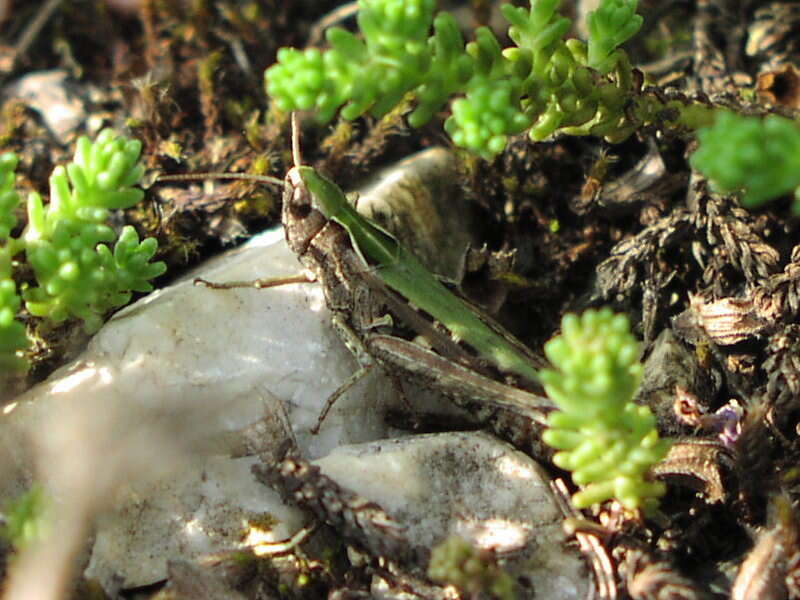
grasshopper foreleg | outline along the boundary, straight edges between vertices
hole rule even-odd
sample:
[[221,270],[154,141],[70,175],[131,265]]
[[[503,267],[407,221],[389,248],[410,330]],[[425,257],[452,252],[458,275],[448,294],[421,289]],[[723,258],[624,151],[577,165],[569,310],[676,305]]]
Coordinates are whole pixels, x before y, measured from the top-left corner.
[[194,285],[201,285],[213,289],[255,288],[260,289],[296,283],[312,283],[317,280],[312,274],[307,272],[292,276],[274,277],[243,281],[235,281],[219,283],[210,281],[200,278],[195,278],[193,281]]

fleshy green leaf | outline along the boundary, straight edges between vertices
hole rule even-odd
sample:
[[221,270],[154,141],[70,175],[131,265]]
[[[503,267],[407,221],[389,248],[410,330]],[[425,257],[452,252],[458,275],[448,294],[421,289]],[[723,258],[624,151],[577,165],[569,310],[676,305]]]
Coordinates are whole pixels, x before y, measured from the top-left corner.
[[561,334],[545,344],[545,353],[555,368],[543,370],[539,375],[548,395],[562,411],[549,415],[549,429],[542,435],[544,442],[558,450],[553,459],[556,465],[572,472],[573,481],[583,489],[573,496],[575,507],[582,508],[614,498],[628,509],[653,508],[657,499],[666,490],[662,484],[649,481],[647,473],[651,466],[663,458],[669,446],[668,442],[659,439],[654,418],[648,407],[634,404],[632,399],[643,373],[638,358],[638,344],[630,332],[627,318],[623,315],[614,315],[609,308],[598,310],[588,310],[580,316],[569,314],[562,319]]
[[716,191],[727,193],[743,191],[742,204],[750,208],[758,207],[766,202],[795,190],[800,184],[800,128],[794,121],[775,115],[769,115],[763,119],[740,116],[728,111],[720,111],[713,126],[698,130],[699,147],[690,158],[691,165],[710,179]]

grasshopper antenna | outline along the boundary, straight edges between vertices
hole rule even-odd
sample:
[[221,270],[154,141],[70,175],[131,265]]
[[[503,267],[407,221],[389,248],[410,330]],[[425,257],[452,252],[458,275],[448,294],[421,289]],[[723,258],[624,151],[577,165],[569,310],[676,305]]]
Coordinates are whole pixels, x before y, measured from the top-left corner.
[[294,166],[298,167],[302,165],[302,157],[301,155],[299,138],[300,134],[297,112],[292,111],[291,116],[292,144],[292,154]]
[[266,175],[260,175],[245,173],[202,172],[198,173],[175,174],[159,175],[153,184],[168,181],[186,181],[209,180],[238,180],[255,181],[261,183],[283,186],[285,185],[284,181],[278,178]]
[[[200,173],[176,174],[159,175],[155,180],[153,184],[169,181],[192,181],[213,179],[220,180],[244,180],[276,185],[283,187],[285,184],[284,180],[272,176],[243,173],[204,172]],[[292,155],[294,166],[298,167],[302,165],[302,159],[299,140],[300,133],[298,117],[296,112],[291,112],[291,119],[292,141]]]

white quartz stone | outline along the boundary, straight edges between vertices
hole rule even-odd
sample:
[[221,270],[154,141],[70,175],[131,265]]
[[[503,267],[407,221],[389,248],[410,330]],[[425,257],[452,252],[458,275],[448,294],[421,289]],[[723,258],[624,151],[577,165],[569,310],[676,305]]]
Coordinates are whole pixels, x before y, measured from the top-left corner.
[[482,548],[492,549],[508,561],[505,566],[512,575],[523,575],[530,579],[534,588],[528,597],[568,600],[587,597],[589,583],[582,558],[573,550],[567,549],[561,524],[563,519],[549,485],[549,477],[534,460],[488,434],[473,432],[457,433],[453,432],[402,438],[341,447],[315,462],[322,472],[340,485],[378,504],[397,522],[407,527],[405,536],[416,545],[430,548],[455,534]]
[[[89,573],[104,583],[118,578],[124,587],[148,584],[166,576],[166,560],[233,548],[248,518],[268,512],[281,521],[272,538],[283,539],[299,528],[298,512],[286,508],[273,492],[253,480],[249,458],[228,459],[229,449],[237,446],[236,432],[266,415],[286,413],[302,450],[310,457],[322,456],[340,444],[378,439],[388,434],[381,406],[395,400],[393,387],[378,370],[339,400],[317,436],[309,434],[327,397],[356,369],[355,361],[330,326],[330,319],[319,284],[293,284],[275,288],[218,290],[192,284],[196,275],[217,282],[299,274],[299,264],[284,242],[281,228],[254,238],[250,243],[204,265],[202,269],[120,311],[98,332],[80,358],[16,400],[0,420],[0,451],[5,497],[13,497],[28,485],[37,462],[40,474],[76,472],[76,447],[88,460],[81,463],[114,479],[96,493],[116,492],[101,508],[110,509],[101,520]],[[149,453],[136,458],[137,428],[151,428],[161,422],[172,447],[159,452],[159,436],[142,437]],[[270,440],[276,447],[284,438]]]

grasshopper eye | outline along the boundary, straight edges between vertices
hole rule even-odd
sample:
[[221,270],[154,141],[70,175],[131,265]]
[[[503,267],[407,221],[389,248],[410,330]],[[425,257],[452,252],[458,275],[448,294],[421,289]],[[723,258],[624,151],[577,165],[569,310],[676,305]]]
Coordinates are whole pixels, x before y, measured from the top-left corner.
[[293,201],[288,208],[291,215],[299,219],[304,219],[311,213],[312,207],[310,203],[300,201],[300,202]]

